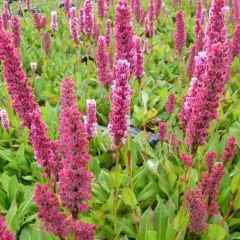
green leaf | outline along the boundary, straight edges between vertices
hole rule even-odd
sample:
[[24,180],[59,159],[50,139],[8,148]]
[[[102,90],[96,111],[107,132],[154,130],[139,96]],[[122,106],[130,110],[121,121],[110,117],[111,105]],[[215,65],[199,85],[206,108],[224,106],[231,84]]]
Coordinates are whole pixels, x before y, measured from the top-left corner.
[[124,188],[122,191],[122,199],[125,204],[130,206],[133,207],[137,204],[137,200],[135,195],[133,191],[129,188]]
[[235,175],[234,176],[231,183],[231,190],[233,193],[239,189],[240,185],[240,173],[238,173]]
[[167,209],[162,200],[159,200],[158,203],[157,207],[156,207],[154,212],[155,220],[155,229],[157,232],[157,240],[165,240],[166,239],[166,235],[168,227],[168,223],[169,215]]
[[224,240],[226,235],[226,233],[223,227],[217,224],[210,224],[208,228],[208,230],[204,237],[204,240]]

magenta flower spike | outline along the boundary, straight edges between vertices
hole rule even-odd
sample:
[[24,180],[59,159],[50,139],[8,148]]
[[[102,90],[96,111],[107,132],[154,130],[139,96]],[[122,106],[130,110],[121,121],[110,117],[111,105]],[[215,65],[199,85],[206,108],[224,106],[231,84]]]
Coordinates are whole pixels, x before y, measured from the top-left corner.
[[7,229],[8,227],[7,225],[4,217],[0,215],[0,239],[3,240],[14,240],[15,238],[13,233]]
[[207,153],[205,157],[206,163],[207,168],[210,173],[214,165],[215,159],[217,158],[217,154],[215,152],[211,151]]
[[233,160],[237,152],[237,142],[235,137],[234,136],[230,136],[228,140],[223,152],[222,157],[221,157],[223,162],[226,163],[231,163]]
[[57,32],[58,28],[58,16],[56,11],[52,11],[51,14],[51,27],[52,33],[56,34],[55,33]]
[[75,89],[75,84],[74,80],[68,77],[65,77],[61,85],[61,90],[60,107],[62,112],[65,108],[75,106],[77,107],[77,101]]
[[106,0],[99,0],[97,1],[98,11],[98,15],[101,19],[102,18],[106,17],[107,13],[107,5]]
[[89,36],[93,35],[94,31],[94,22],[93,5],[93,0],[85,0],[84,3],[84,33],[88,36]]
[[166,104],[166,107],[165,107],[167,115],[170,116],[174,111],[176,103],[176,98],[175,94],[171,93],[170,93],[168,97],[168,100]]
[[180,159],[181,157],[182,162],[188,167],[192,167],[193,163],[193,160],[186,154],[181,154]]
[[111,42],[112,36],[112,26],[111,26],[112,24],[111,19],[107,19],[106,24],[106,28],[105,39],[107,47],[109,47]]
[[84,12],[84,8],[81,8],[80,11],[79,21],[79,25],[80,33],[84,33],[84,18],[85,20]]
[[135,15],[135,20],[136,18],[137,22],[140,22],[141,20],[142,14],[142,10],[141,1],[139,0],[135,0],[134,2],[134,6],[133,10]]
[[49,33],[47,32],[43,32],[41,33],[42,39],[42,46],[45,53],[48,54],[50,50],[51,42],[51,37]]
[[7,29],[9,24],[8,20],[8,16],[7,13],[3,13],[2,16],[3,23],[3,27],[6,31]]
[[10,19],[10,16],[9,5],[8,1],[5,0],[4,2],[3,9],[3,13],[5,13],[6,14],[8,19]]
[[182,11],[178,11],[176,17],[176,28],[174,42],[174,47],[176,51],[180,54],[183,50],[186,44],[186,33],[185,24],[184,15]]
[[234,32],[233,37],[230,44],[231,44],[231,50],[232,58],[233,58],[239,55],[240,53],[240,40],[239,42],[240,36],[240,24],[238,25],[237,26]]
[[207,214],[206,207],[206,203],[205,203],[202,195],[201,192],[200,192],[196,190],[192,190],[188,189],[186,193],[186,208],[190,215],[190,219],[189,228],[190,232],[194,233],[195,234],[200,234],[205,231],[207,230],[207,225],[206,220]]
[[47,136],[47,129],[41,118],[41,116],[38,105],[34,98],[33,91],[28,84],[28,80],[26,74],[23,69],[19,54],[17,50],[14,46],[11,40],[11,35],[3,30],[0,30],[0,59],[3,63],[4,68],[3,69],[4,78],[6,82],[8,91],[12,101],[12,105],[13,109],[17,112],[18,116],[23,120],[23,126],[27,126],[31,132],[30,139],[33,145],[36,159],[39,164],[44,167],[48,174],[54,171],[55,166],[55,162],[54,155],[52,147],[52,142]]
[[155,14],[156,18],[158,19],[161,13],[162,9],[163,0],[155,0],[155,8],[154,6]]
[[69,11],[69,21],[71,37],[72,37],[76,45],[76,47],[78,47],[80,43],[79,27],[78,24],[79,23],[76,15],[76,9],[75,7],[71,7]]
[[8,115],[6,110],[0,108],[0,119],[2,127],[7,131],[11,130],[10,129],[10,125]]
[[96,54],[96,61],[98,74],[98,78],[101,83],[103,86],[107,86],[111,84],[112,81],[111,76],[109,73],[110,68],[109,63],[109,55],[107,51],[105,38],[102,36],[101,35],[98,39],[97,49]]
[[38,184],[35,189],[34,197],[34,201],[35,201],[38,208],[38,215],[41,220],[43,223],[44,228],[48,231],[52,232],[54,234],[63,239],[67,237],[71,231],[71,218],[67,218],[67,217],[64,213],[60,212],[60,206],[57,197],[54,193],[50,191],[48,185],[42,185]]
[[130,64],[130,70],[131,74],[134,73],[135,69],[135,57],[134,36],[134,31],[133,26],[131,22],[131,12],[126,0],[120,0],[117,5],[116,8],[115,28],[114,30],[116,42],[116,60],[122,59],[122,60],[126,59]]
[[171,132],[169,139],[169,143],[173,149],[176,149],[181,143],[178,139],[178,137],[176,133],[174,131],[172,134]]
[[26,5],[28,10],[30,11],[31,7],[31,0],[26,0]]
[[86,124],[88,136],[91,140],[91,138],[95,138],[97,134],[97,125],[96,108],[96,102],[93,98],[92,100],[87,100],[87,113]]
[[136,60],[135,67],[135,77],[138,81],[139,80],[143,78],[145,74],[144,69],[144,57],[141,44],[141,38],[139,37],[135,37],[135,47],[136,57],[135,55]]
[[59,174],[59,192],[62,202],[63,206],[69,210],[72,214],[74,219],[76,219],[81,211],[88,211],[88,204],[85,202],[91,198],[91,183],[93,176],[86,168],[89,162],[90,158],[88,151],[88,142],[87,138],[88,136],[86,128],[83,122],[83,116],[78,110],[76,106],[73,106],[65,108],[61,111],[60,122],[60,144],[62,147],[64,158],[63,163],[63,167]]
[[20,18],[16,16],[14,16],[13,15],[11,24],[12,28],[12,36],[13,42],[16,48],[18,48],[20,46],[21,40],[21,25]]
[[205,50],[209,52],[210,51],[213,44],[217,44],[219,42],[223,44],[226,40],[226,31],[224,19],[225,11],[225,0],[213,0],[212,3],[211,7],[209,11],[209,19],[206,27],[205,40]]
[[158,122],[158,139],[162,142],[164,142],[166,140],[167,134],[167,127],[166,123],[161,120]]
[[94,240],[94,236],[96,228],[96,226],[88,223],[77,221],[76,221],[73,227],[73,228],[76,233],[76,240]]
[[132,92],[129,85],[130,69],[130,65],[128,61],[119,59],[116,63],[114,67],[114,78],[112,88],[112,101],[111,112],[109,118],[109,129],[112,139],[112,149],[118,149],[124,145],[128,137],[129,123],[129,116],[131,97]]
[[149,11],[148,15],[149,19],[149,30],[148,34],[151,39],[154,36],[155,32],[155,28],[154,24],[155,16],[154,1],[155,0],[149,0]]

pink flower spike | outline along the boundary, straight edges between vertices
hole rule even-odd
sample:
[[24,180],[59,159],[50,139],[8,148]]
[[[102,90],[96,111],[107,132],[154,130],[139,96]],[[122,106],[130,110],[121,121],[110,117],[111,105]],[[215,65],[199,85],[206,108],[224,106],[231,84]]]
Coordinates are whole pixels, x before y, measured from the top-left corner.
[[78,20],[76,14],[76,9],[75,7],[71,7],[69,11],[69,21],[71,36],[73,39],[76,45],[77,48],[80,43],[80,38],[79,31]]
[[42,43],[43,49],[46,54],[48,54],[50,50],[51,40],[50,34],[47,32],[43,32],[41,33],[42,37]]
[[76,219],[81,211],[88,211],[88,204],[85,202],[91,198],[91,183],[93,176],[86,168],[89,162],[90,158],[88,152],[88,148],[87,131],[84,123],[82,114],[78,111],[77,106],[74,106],[65,108],[61,111],[59,133],[60,131],[60,145],[62,148],[64,158],[63,163],[63,167],[59,174],[59,192],[62,202],[63,206],[67,208],[72,214],[75,219]]
[[186,193],[186,208],[190,215],[190,219],[189,228],[190,232],[194,233],[195,234],[200,234],[205,231],[207,230],[206,217],[207,217],[206,204],[204,201],[202,194],[199,191],[193,190],[188,189]]
[[31,0],[26,0],[26,5],[29,12],[31,8]]
[[207,169],[209,170],[210,173],[212,169],[213,168],[215,159],[217,158],[217,154],[215,152],[211,151],[207,153],[205,157]]
[[234,32],[233,37],[231,41],[231,50],[232,56],[233,58],[239,55],[240,55],[240,40],[239,42],[240,36],[240,24],[238,25],[237,26]]
[[20,46],[21,40],[21,25],[20,18],[16,16],[13,16],[12,19],[12,34],[13,42],[16,48],[18,48]]
[[56,11],[52,11],[51,14],[51,25],[52,33],[56,34],[55,33],[57,32],[58,28],[58,16]]
[[102,36],[101,35],[98,39],[96,55],[96,61],[98,74],[98,78],[100,82],[103,86],[109,86],[112,81],[111,77],[109,73],[110,68],[109,63],[109,55],[107,51],[105,38]]
[[135,37],[135,50],[136,54],[135,58],[136,56],[135,71],[135,77],[138,81],[139,80],[143,78],[145,74],[144,69],[144,57],[141,44],[141,38],[139,37]]
[[73,228],[77,235],[76,240],[94,240],[94,236],[96,228],[96,226],[88,223],[78,221],[74,224]]
[[107,5],[106,0],[99,0],[97,1],[98,11],[98,15],[101,19],[102,18],[106,17],[107,13]]
[[192,167],[193,163],[193,161],[189,156],[185,154],[181,154],[180,159],[181,157],[182,162],[188,167]]
[[89,36],[93,35],[94,31],[94,21],[93,4],[93,0],[85,0],[84,3],[84,33],[88,36]]
[[176,103],[176,98],[175,94],[171,93],[170,93],[168,97],[168,100],[166,104],[166,107],[165,107],[167,115],[170,116],[174,111]]
[[34,197],[34,201],[36,202],[38,209],[38,215],[42,222],[46,230],[49,231],[62,238],[62,239],[67,237],[71,231],[71,218],[67,219],[67,216],[63,213],[60,212],[60,206],[57,197],[54,193],[50,191],[47,185],[42,185],[38,184],[35,189]]
[[10,125],[8,115],[6,111],[6,110],[0,108],[0,119],[2,127],[7,131],[11,130],[10,129]]
[[161,120],[158,122],[158,139],[162,142],[164,142],[166,140],[167,132],[167,127],[166,123]]
[[155,21],[154,6],[154,0],[149,0],[149,11],[148,15],[149,19],[149,34],[148,34],[151,39],[154,36],[155,32],[154,19]]
[[15,238],[13,233],[7,229],[8,227],[7,225],[4,217],[0,215],[0,239],[3,240],[14,240]]
[[106,22],[106,28],[105,39],[107,47],[109,47],[111,42],[112,36],[112,29],[111,25],[112,25],[111,19],[108,19]]
[[65,77],[61,85],[61,89],[60,106],[62,112],[65,108],[74,106],[77,107],[77,101],[75,87],[75,81],[68,77]]
[[157,19],[158,19],[161,13],[162,9],[163,0],[155,0],[155,6],[154,11],[155,9],[155,15]]
[[126,59],[130,64],[130,70],[131,74],[133,74],[135,70],[135,57],[134,36],[134,31],[133,26],[131,22],[131,12],[127,2],[127,0],[120,0],[117,5],[116,8],[115,29],[114,28],[116,43],[116,60],[122,59],[122,60]]
[[118,60],[114,67],[114,79],[112,87],[112,101],[111,112],[109,118],[109,129],[112,139],[112,148],[115,149],[119,148],[124,145],[128,137],[129,125],[129,116],[131,97],[132,92],[129,85],[130,69],[130,63],[126,60]]
[[95,138],[97,133],[97,126],[96,109],[96,102],[93,98],[93,100],[87,100],[87,112],[86,125],[89,139],[90,138]]
[[231,163],[236,155],[237,151],[237,142],[235,137],[234,136],[230,136],[228,140],[223,152],[222,157],[221,157],[223,162],[226,164],[227,163]]
[[185,24],[184,15],[182,11],[178,11],[176,17],[176,28],[174,42],[174,47],[177,52],[180,53],[182,52],[186,44],[186,33]]

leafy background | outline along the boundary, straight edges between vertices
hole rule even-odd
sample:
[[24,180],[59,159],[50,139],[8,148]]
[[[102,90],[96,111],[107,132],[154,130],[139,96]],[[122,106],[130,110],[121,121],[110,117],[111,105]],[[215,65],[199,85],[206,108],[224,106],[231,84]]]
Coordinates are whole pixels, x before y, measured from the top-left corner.
[[[110,147],[110,138],[108,133],[103,133],[99,127],[97,138],[90,143],[90,151],[92,158],[89,168],[95,175],[92,192],[93,198],[89,203],[90,210],[82,219],[97,225],[96,239],[113,239],[113,191],[115,184],[115,174],[119,175],[120,203],[118,213],[119,239],[160,240],[183,239],[192,239],[196,237],[187,232],[189,216],[181,209],[182,197],[185,187],[180,178],[184,173],[184,166],[180,160],[176,151],[167,142],[151,147],[148,141],[154,131],[158,130],[152,118],[157,117],[167,121],[169,133],[176,132],[180,141],[184,142],[177,118],[177,114],[180,110],[182,97],[187,91],[190,80],[186,76],[186,64],[189,51],[194,39],[194,21],[195,5],[190,5],[187,1],[178,7],[184,11],[186,17],[187,37],[187,46],[184,52],[184,63],[180,64],[173,48],[174,20],[177,9],[172,6],[171,2],[165,0],[161,16],[156,26],[156,35],[150,41],[152,47],[145,57],[145,76],[142,82],[143,90],[141,91],[137,82],[131,79],[130,84],[133,90],[131,109],[131,125],[141,130],[134,138],[129,138],[128,142],[121,152],[120,158],[121,166],[117,174],[115,164]],[[38,7],[41,12],[49,18],[47,29],[50,33],[50,12],[57,9],[59,16],[59,30],[52,40],[50,53],[46,55],[43,50],[39,32],[35,29],[31,14],[26,12],[22,20],[22,41],[20,49],[23,65],[42,111],[43,117],[49,128],[48,135],[57,140],[57,135],[59,108],[59,87],[62,80],[65,76],[70,76],[76,81],[79,110],[86,114],[86,99],[96,99],[98,123],[103,126],[107,126],[110,107],[107,90],[101,87],[97,78],[95,61],[81,62],[80,59],[87,55],[91,55],[95,59],[96,42],[82,38],[80,48],[76,51],[73,41],[70,37],[69,28],[63,10],[59,9],[56,1],[48,1],[33,1],[33,5]],[[4,82],[0,73],[0,106],[6,109],[9,115],[11,126],[9,134],[0,127],[0,207],[11,230],[16,233],[16,238],[22,240],[57,239],[45,231],[37,216],[37,209],[32,199],[35,184],[42,181],[41,172],[34,159],[32,146],[28,142],[29,130],[21,128],[21,122],[11,108],[11,102]],[[232,65],[231,79],[227,85],[219,110],[219,120],[212,122],[210,133],[206,146],[199,149],[194,161],[196,167],[207,151],[213,150],[220,156],[227,140],[230,135],[235,136],[240,147],[240,76],[239,72],[240,64],[240,59],[236,58]],[[234,205],[235,217],[229,219],[221,226],[221,216],[215,216],[209,223],[208,231],[197,238],[211,240],[240,239],[240,215],[238,211],[240,207],[240,193],[237,198]],[[225,213],[233,192],[240,187],[240,164],[238,160],[240,156],[238,147],[238,153],[232,164],[227,166],[220,190],[218,201],[222,215]],[[165,112],[165,106],[169,92],[177,94],[177,105],[173,114],[169,119]],[[198,173],[195,166],[191,173],[190,182],[190,187],[197,187]],[[131,154],[133,173],[129,176],[126,162],[129,149]],[[144,37],[143,27],[134,22],[136,34]],[[37,73],[31,72],[30,62],[37,62]],[[105,22],[98,19],[101,29],[101,34],[105,33]],[[233,25],[225,18],[230,30],[229,37],[232,35]],[[16,3],[11,5],[12,13],[16,14]],[[186,152],[186,148],[183,143],[178,151]],[[114,6],[109,16],[114,20]],[[144,7],[148,6],[148,2],[144,0]],[[182,78],[181,85],[178,78]],[[148,132],[143,130],[147,128]]]

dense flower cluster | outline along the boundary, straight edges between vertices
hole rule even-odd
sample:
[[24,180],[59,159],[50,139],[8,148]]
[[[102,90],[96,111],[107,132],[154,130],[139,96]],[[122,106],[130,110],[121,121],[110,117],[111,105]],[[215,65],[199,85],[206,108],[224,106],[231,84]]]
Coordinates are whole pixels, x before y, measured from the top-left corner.
[[72,214],[75,220],[81,211],[85,211],[89,208],[85,202],[91,198],[90,192],[91,188],[92,173],[86,169],[90,158],[88,153],[88,149],[87,131],[84,123],[82,114],[78,111],[74,96],[74,89],[73,80],[66,78],[62,84],[61,88],[62,92],[61,97],[61,109],[59,133],[60,137],[59,143],[63,154],[63,167],[59,174],[59,192],[63,206],[67,208]]
[[21,25],[20,18],[16,16],[13,16],[11,20],[13,21],[11,21],[12,31],[12,36],[13,42],[15,46],[15,47],[19,47],[19,46],[21,42]]
[[93,35],[94,31],[94,22],[93,5],[93,1],[91,0],[85,0],[84,3],[84,33],[88,36],[89,36]]
[[148,35],[150,38],[154,36],[155,32],[154,20],[155,18],[154,0],[150,0],[149,3],[149,11],[148,15],[149,21],[149,28]]
[[50,50],[51,41],[51,37],[49,33],[47,32],[43,32],[41,33],[42,39],[42,43],[43,49],[46,54],[48,54]]
[[79,33],[78,29],[79,31],[78,19],[76,15],[76,9],[75,7],[71,7],[69,11],[69,21],[71,36],[75,42],[75,43],[77,47],[80,43],[80,37]]
[[35,189],[34,200],[36,203],[39,211],[38,215],[42,222],[46,230],[49,231],[62,238],[66,238],[71,231],[71,221],[70,217],[69,220],[65,214],[60,212],[60,206],[57,198],[55,194],[49,190],[48,185],[42,185],[38,184]]
[[215,152],[211,151],[207,153],[205,157],[206,163],[206,164],[208,171],[211,171],[214,165],[214,162],[217,157],[217,154]]
[[180,156],[182,161],[186,166],[191,167],[193,164],[193,160],[186,154],[181,154],[181,156]]
[[236,29],[235,29],[231,43],[231,53],[233,58],[239,55],[240,53],[240,40],[239,42],[240,36],[240,25],[237,25]]
[[56,33],[58,29],[58,16],[56,11],[52,11],[51,14],[51,28],[53,33]]
[[228,140],[223,152],[222,157],[222,161],[225,163],[231,163],[233,160],[237,152],[237,142],[235,137],[234,136],[230,136]]
[[135,37],[135,50],[136,54],[135,59],[136,57],[135,70],[135,77],[138,81],[139,80],[143,78],[145,73],[144,72],[144,65],[143,67],[144,62],[144,58],[142,49],[141,44],[141,38],[137,37]]
[[123,145],[128,137],[129,121],[129,116],[131,96],[132,92],[129,85],[130,69],[130,65],[128,61],[119,59],[116,63],[114,67],[114,78],[112,88],[112,101],[111,112],[109,118],[109,129],[112,139],[112,147],[115,149]]
[[76,238],[76,240],[94,240],[94,236],[96,227],[97,226],[83,222],[77,221],[74,225],[74,227],[73,227],[77,235]]
[[98,2],[98,16],[101,18],[106,17],[107,13],[107,4],[105,0],[98,0],[97,4]]
[[0,108],[0,119],[2,127],[7,131],[11,130],[10,129],[10,125],[8,115],[6,110]]
[[131,13],[128,5],[126,0],[120,0],[117,6],[116,7],[115,30],[116,48],[116,60],[122,59],[122,60],[126,59],[130,64],[130,72],[134,74],[135,68],[135,58],[134,37],[134,33],[133,26],[131,22]]
[[4,217],[0,215],[0,239],[3,240],[14,240],[14,234],[8,230],[7,229],[7,225],[5,221],[5,218]]
[[155,14],[156,18],[159,18],[160,14],[161,14],[163,1],[161,0],[155,0],[155,8],[154,6]]
[[66,77],[63,81],[61,85],[61,95],[60,102],[61,112],[64,109],[68,107],[77,106],[77,100],[75,92],[75,84],[74,80],[68,77]]
[[52,149],[52,143],[50,139],[46,136],[47,130],[45,125],[42,121],[40,112],[39,107],[34,98],[33,91],[28,84],[28,80],[22,66],[18,51],[17,50],[12,43],[10,34],[9,34],[3,30],[0,30],[0,58],[3,62],[4,69],[3,70],[4,76],[7,86],[8,92],[11,97],[13,109],[17,112],[18,116],[23,120],[23,125],[28,127],[30,129],[31,135],[30,139],[33,144],[35,148],[35,156],[38,163],[46,169],[49,174],[55,166],[54,161],[54,155]]
[[206,199],[207,205],[206,210],[207,208],[208,215],[211,217],[216,214],[218,214],[218,211],[219,207],[216,201],[218,194],[220,184],[222,179],[224,175],[224,168],[222,163],[217,163],[211,167],[207,173],[203,173],[201,182],[199,184],[199,190],[201,193],[204,199]]
[[226,40],[226,29],[224,24],[225,6],[225,0],[213,0],[211,7],[209,11],[209,19],[206,27],[205,44],[205,50],[210,53],[213,44],[221,43],[224,44]]
[[166,107],[165,107],[167,115],[170,116],[174,111],[176,103],[176,98],[175,94],[171,93],[170,93],[168,97],[167,104],[166,102]]
[[107,19],[106,24],[106,28],[105,39],[107,47],[109,47],[111,42],[112,36],[112,30],[111,23],[112,25],[111,19]]
[[39,30],[44,28],[45,27],[47,23],[47,19],[46,16],[40,16],[39,12],[37,11],[36,10],[33,14],[34,23],[36,28],[37,29]]
[[91,187],[92,173],[87,170],[86,167],[89,161],[88,149],[88,144],[86,127],[82,121],[82,115],[75,106],[65,108],[61,113],[60,124],[60,142],[64,155],[63,168],[60,172],[59,177],[59,191],[63,206],[67,208],[72,214],[76,219],[80,211],[87,211],[88,207],[86,203],[91,197],[90,193]]
[[111,75],[109,71],[110,70],[109,61],[109,54],[107,51],[107,50],[105,38],[106,37],[100,36],[98,39],[96,55],[96,61],[98,74],[98,78],[102,85],[104,86],[108,86],[112,82]]
[[158,123],[158,139],[162,142],[164,142],[166,138],[167,134],[167,127],[166,123],[160,120]]
[[97,126],[96,109],[96,102],[93,98],[93,100],[87,100],[87,115],[86,124],[88,136],[90,138],[95,138],[97,133]]
[[174,40],[174,46],[175,50],[179,53],[181,53],[185,46],[186,42],[186,35],[185,24],[184,15],[182,11],[178,11],[176,17],[176,28]]
[[203,232],[207,229],[206,219],[207,215],[206,207],[206,203],[205,203],[202,195],[201,192],[200,192],[196,190],[187,190],[186,195],[186,208],[190,215],[190,219],[189,228],[190,232],[197,234],[199,234]]

